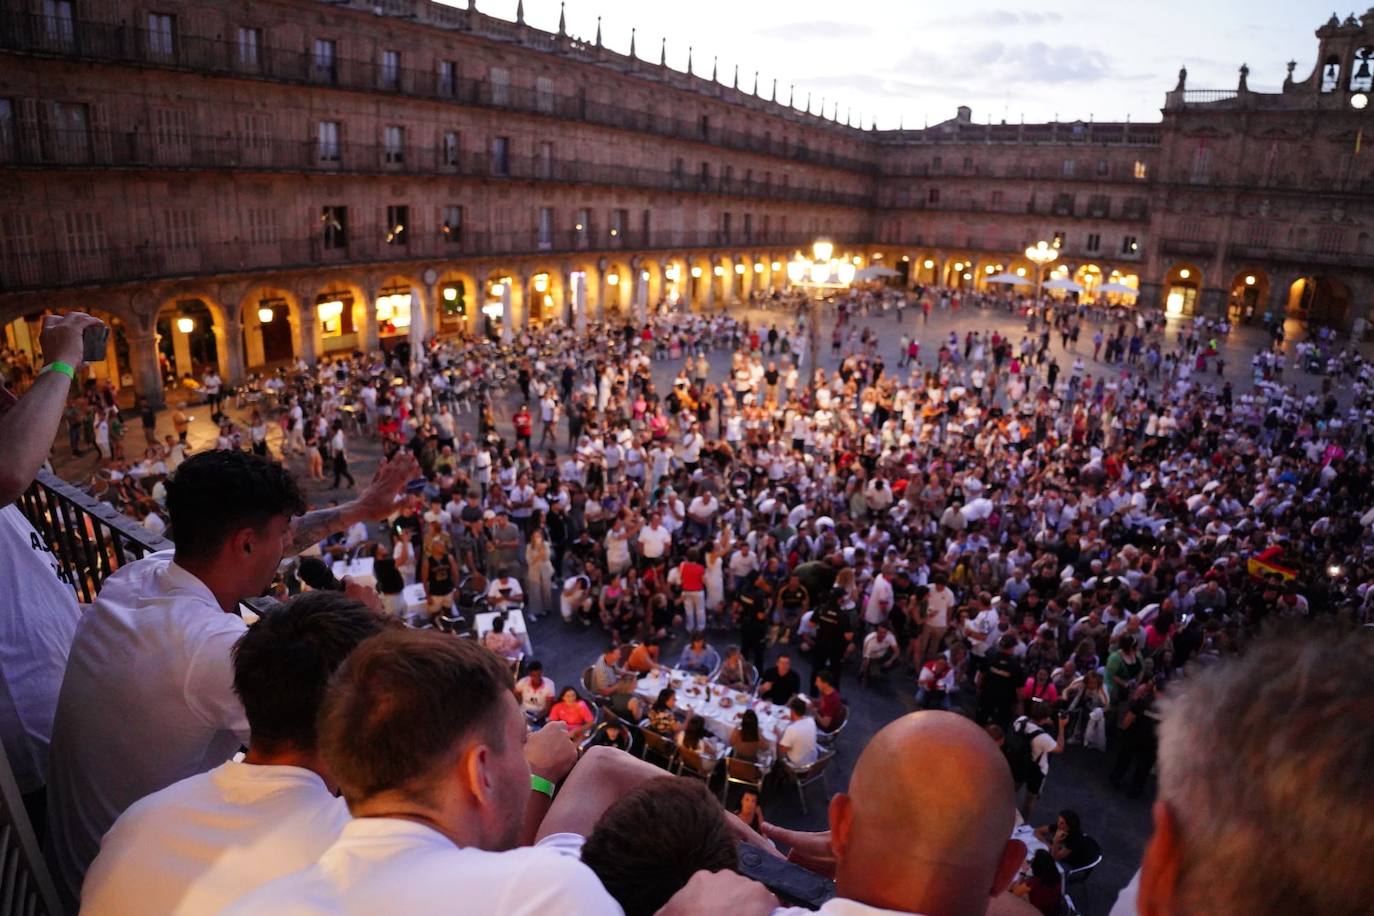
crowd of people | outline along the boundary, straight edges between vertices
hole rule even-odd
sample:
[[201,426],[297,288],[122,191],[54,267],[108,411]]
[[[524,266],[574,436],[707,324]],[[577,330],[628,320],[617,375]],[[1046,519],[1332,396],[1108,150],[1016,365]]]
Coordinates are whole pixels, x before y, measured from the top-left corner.
[[[821,304],[780,294],[761,320],[664,312],[637,324],[520,333],[509,347],[492,340],[429,341],[421,351],[347,356],[279,373],[241,439],[227,421],[215,447],[187,457],[181,436],[150,447],[143,474],[111,457],[100,478],[153,505],[176,549],[122,567],[65,631],[37,783],[46,786],[48,848],[67,900],[118,912],[156,870],[197,844],[228,849],[224,807],[253,811],[254,855],[188,865],[167,901],[290,911],[309,900],[332,911],[435,910],[460,892],[493,912],[700,912],[738,894],[740,910],[775,905],[752,885],[692,875],[730,868],[734,841],[791,847],[793,860],[833,874],[840,898],[909,913],[983,912],[1010,886],[1050,913],[1055,864],[1082,853],[1073,811],[1042,832],[1045,859],[1008,840],[1017,811],[1029,820],[1055,755],[1076,743],[1102,751],[1113,782],[1138,797],[1158,767],[1164,801],[1139,888],[1163,912],[1218,912],[1192,864],[1227,865],[1197,840],[1226,819],[1266,822],[1273,809],[1200,804],[1198,781],[1221,778],[1194,725],[1265,701],[1255,678],[1298,679],[1293,693],[1368,717],[1332,677],[1315,683],[1272,662],[1368,652],[1367,641],[1316,636],[1318,629],[1368,623],[1374,602],[1369,476],[1374,368],[1357,358],[1341,364],[1347,383],[1311,385],[1268,371],[1251,390],[1236,392],[1202,324],[1174,337],[1144,312],[1096,326],[1074,305],[1024,306],[1025,335],[969,329],[921,352],[904,311],[995,308],[1011,300],[870,287]],[[728,679],[790,709],[787,738],[743,727],[720,743],[755,752],[772,738],[783,757],[838,726],[865,688],[840,693],[847,678],[896,681],[922,711],[877,733],[829,810],[832,832],[819,839],[774,828],[751,805],[742,812],[765,836],[620,753],[576,752],[602,702],[695,751],[713,740],[666,695],[639,711],[622,671],[653,670],[681,637],[677,667]],[[446,631],[479,605],[558,615],[567,627],[605,629],[607,671],[589,696],[555,692],[532,663],[513,686],[499,639],[474,643]],[[346,596],[300,594],[250,628],[235,612],[244,598],[296,591],[281,559],[312,550],[373,557],[378,592],[345,582]],[[1342,872],[1320,891],[1293,867],[1253,900],[1320,901],[1343,913],[1368,879]],[[273,437],[281,459],[358,496],[311,512],[291,472],[271,459]],[[385,456],[374,481],[359,489],[348,468],[355,437],[376,437]],[[425,587],[424,613],[411,613],[397,597],[413,581]],[[1293,765],[1334,773],[1336,746]],[[645,854],[673,859],[672,877],[636,865]],[[821,325],[833,319],[831,370],[820,360]],[[1260,753],[1260,737],[1231,729],[1235,746]],[[677,828],[673,837],[649,828],[671,811]],[[1305,835],[1330,840],[1335,827],[1304,823]],[[1345,844],[1369,828],[1343,821]],[[1288,627],[1283,639],[1257,638],[1276,623]],[[646,832],[667,846],[633,850]],[[260,854],[290,840],[297,854]]]

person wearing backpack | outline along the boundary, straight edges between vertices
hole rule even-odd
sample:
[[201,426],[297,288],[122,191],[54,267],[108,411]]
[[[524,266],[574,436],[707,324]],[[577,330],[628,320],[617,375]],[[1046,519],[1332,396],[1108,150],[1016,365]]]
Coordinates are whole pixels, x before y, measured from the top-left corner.
[[1062,753],[1065,747],[1065,733],[1069,718],[1065,712],[1058,717],[1057,739],[1051,732],[1053,715],[1051,705],[1034,699],[1029,705],[1028,714],[1015,718],[1001,746],[1010,766],[1018,797],[1023,786],[1027,792],[1020,806],[1021,816],[1028,821],[1034,804],[1042,792],[1044,781],[1048,774],[1050,755]]

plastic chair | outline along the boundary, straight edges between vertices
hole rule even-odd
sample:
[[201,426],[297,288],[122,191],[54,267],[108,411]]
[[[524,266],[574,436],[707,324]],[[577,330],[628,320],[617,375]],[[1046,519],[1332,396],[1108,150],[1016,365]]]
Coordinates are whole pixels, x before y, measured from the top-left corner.
[[1103,859],[1103,854],[1097,841],[1091,837],[1085,835],[1082,840],[1085,850],[1085,857],[1090,860],[1085,864],[1065,871],[1064,883],[1066,886],[1085,883]]
[[805,793],[806,788],[816,782],[821,782],[824,790],[828,793],[828,785],[826,781],[826,773],[831,762],[835,756],[835,752],[831,750],[821,754],[811,765],[804,767],[796,767],[789,762],[785,756],[781,758],[784,774],[795,783],[803,813],[807,813]]
[[678,756],[677,761],[677,771],[679,775],[690,776],[709,781],[714,773],[719,762],[718,758],[708,756],[697,750],[677,745]]
[[602,708],[605,715],[602,721],[596,725],[588,736],[581,744],[579,749],[583,751],[592,746],[593,742],[611,726],[620,725],[620,737],[610,745],[629,753],[633,742],[633,736],[628,726],[607,710]]
[[600,706],[609,703],[609,698],[599,694],[594,690],[592,683],[592,674],[594,666],[589,665],[583,671],[580,678],[580,682],[583,689],[583,693],[590,698],[592,702]]
[[848,707],[845,705],[843,715],[839,724],[832,730],[827,732],[822,730],[818,727],[817,732],[817,740],[819,744],[832,748],[840,735],[845,729],[851,718]]
[[650,760],[650,755],[662,761],[661,765],[672,773],[677,762],[679,749],[674,741],[646,727],[641,727],[641,734],[643,741],[642,757],[647,761],[654,762]]

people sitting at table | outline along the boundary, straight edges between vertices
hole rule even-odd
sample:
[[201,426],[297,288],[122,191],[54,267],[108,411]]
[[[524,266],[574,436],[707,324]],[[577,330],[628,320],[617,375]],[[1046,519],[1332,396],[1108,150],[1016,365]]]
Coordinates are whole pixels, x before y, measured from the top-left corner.
[[625,670],[639,674],[648,674],[661,667],[659,663],[660,648],[658,640],[651,635],[640,642],[633,644],[625,663]]
[[664,687],[660,692],[648,711],[647,720],[647,727],[652,731],[666,737],[673,738],[683,728],[674,711],[676,704],[676,691],[671,687]]
[[709,758],[719,758],[722,752],[719,742],[707,732],[706,721],[701,715],[691,714],[687,719],[684,728],[676,734],[676,741],[680,747],[698,752],[701,756]]
[[565,724],[569,734],[575,741],[585,737],[586,732],[595,721],[595,715],[588,704],[578,694],[574,687],[565,686],[559,695],[559,700],[550,707],[547,718],[548,722],[561,722]]
[[[834,877],[837,897],[822,912],[985,913],[992,898],[1004,893],[1025,859],[1025,844],[1010,839],[1014,825],[1014,791],[1008,767],[994,743],[971,720],[949,712],[927,711],[903,716],[878,732],[860,755],[846,791],[831,798],[829,832],[799,832],[764,823],[763,835],[789,847],[789,859]],[[803,911],[783,911],[792,916]]]
[[492,629],[481,638],[483,646],[508,659],[513,659],[520,655],[523,650],[524,644],[523,640],[519,635],[506,631],[506,618],[498,613],[492,620]]
[[752,685],[750,681],[750,668],[738,646],[729,646],[726,651],[726,655],[714,680],[720,685],[742,691],[748,691]]
[[798,768],[806,767],[815,762],[818,756],[816,720],[809,715],[807,700],[795,695],[788,703],[789,722],[779,735],[777,741],[778,749],[791,765]]
[[801,684],[799,676],[792,668],[790,653],[784,652],[777,657],[774,665],[764,671],[761,677],[758,694],[760,698],[775,705],[782,706],[799,693]]
[[875,665],[885,671],[889,670],[897,664],[901,653],[895,636],[884,623],[879,623],[874,630],[865,637],[862,646],[860,669],[860,679],[865,680]]
[[611,644],[590,670],[590,689],[599,697],[604,698],[618,715],[636,721],[640,718],[642,710],[640,702],[634,695],[636,679],[620,669],[619,664],[621,650],[619,645]]
[[1030,875],[1015,885],[1012,892],[1034,906],[1038,912],[1044,916],[1060,916],[1064,910],[1063,877],[1049,851],[1038,848],[1030,859]]
[[603,746],[623,750],[630,750],[631,738],[619,720],[607,720],[604,725],[596,730],[587,746],[592,747]]
[[[389,615],[402,619],[407,615],[404,594],[406,583],[397,559],[385,544],[377,544],[373,550],[373,573],[376,583],[376,589],[380,596],[383,607]],[[408,552],[410,546],[405,542],[399,542],[398,547]]]
[[815,685],[818,691],[818,697],[813,701],[816,725],[824,733],[834,732],[844,721],[847,715],[847,709],[835,684],[835,676],[830,670],[820,670],[815,677]]
[[729,741],[733,756],[742,760],[753,762],[758,760],[760,751],[764,746],[760,731],[757,713],[752,709],[745,709],[738,725],[732,730]]
[[490,610],[503,612],[509,608],[523,605],[524,594],[519,582],[510,573],[510,569],[502,568],[491,581],[485,594],[487,606]]
[[734,872],[738,863],[736,840],[729,827],[723,810],[703,781],[663,775],[625,794],[604,812],[582,847],[581,857],[623,909],[626,916],[654,916],[699,870]]
[[680,669],[694,674],[708,676],[714,673],[721,663],[720,655],[716,649],[707,643],[705,633],[701,631],[697,631],[692,634],[689,644],[682,651],[677,666]]
[[274,879],[311,865],[337,838],[350,818],[345,804],[332,793],[317,754],[316,720],[330,676],[354,647],[388,625],[384,617],[353,598],[336,591],[305,592],[265,613],[239,640],[233,652],[233,689],[244,705],[251,733],[245,758],[184,779],[141,799],[124,812],[106,835],[82,885],[81,911],[94,914],[191,912],[216,912],[242,895]]
[[545,720],[554,701],[555,687],[553,681],[544,676],[542,664],[539,660],[533,659],[527,662],[525,676],[516,681],[514,689],[524,712],[532,721],[541,722]]
[[1035,836],[1048,847],[1049,852],[1055,861],[1061,863],[1067,868],[1073,868],[1088,864],[1094,856],[1082,828],[1081,820],[1077,812],[1071,809],[1065,809],[1060,811],[1054,825],[1043,825],[1035,829]]

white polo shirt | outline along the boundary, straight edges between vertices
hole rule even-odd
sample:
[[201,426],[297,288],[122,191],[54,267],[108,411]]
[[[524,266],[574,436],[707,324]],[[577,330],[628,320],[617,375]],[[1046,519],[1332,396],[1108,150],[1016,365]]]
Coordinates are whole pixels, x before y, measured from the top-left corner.
[[817,727],[815,719],[807,714],[788,725],[779,740],[779,747],[785,746],[788,759],[793,766],[804,767],[814,763],[818,756],[817,739]]
[[671,532],[664,526],[652,527],[646,525],[640,531],[638,540],[641,552],[645,559],[657,559],[662,557],[671,544],[672,538]]
[[246,916],[332,913],[371,916],[381,913],[411,914],[478,913],[494,916],[598,916],[621,916],[622,910],[589,868],[581,863],[572,845],[545,844],[499,852],[459,847],[436,830],[417,822],[388,818],[358,818],[346,825],[340,838],[322,854],[314,866],[261,887],[224,911],[226,915]]
[[255,765],[231,761],[176,783],[137,802],[121,815],[102,841],[99,854],[88,871],[82,888],[81,913],[93,916],[130,913],[216,913],[245,894],[277,878],[310,866],[335,842],[351,818],[343,800],[334,796],[317,773],[294,766]]
[[63,580],[58,560],[15,504],[0,509],[0,738],[21,792],[26,793],[42,788],[47,776],[49,746],[58,696],[69,651],[80,615],[73,587]]
[[172,551],[163,551],[126,565],[106,581],[96,601],[79,622],[58,701],[50,758],[47,853],[61,893],[74,900],[87,867],[98,851],[101,838],[124,810],[143,797],[227,761],[248,738],[248,724],[232,685],[231,649],[247,628],[239,617],[223,612],[207,585],[172,561]]

